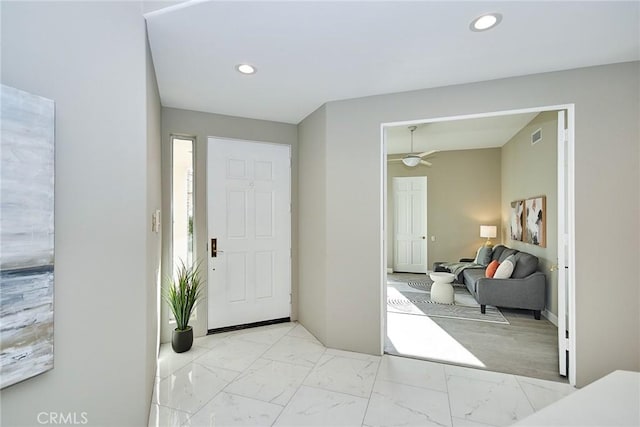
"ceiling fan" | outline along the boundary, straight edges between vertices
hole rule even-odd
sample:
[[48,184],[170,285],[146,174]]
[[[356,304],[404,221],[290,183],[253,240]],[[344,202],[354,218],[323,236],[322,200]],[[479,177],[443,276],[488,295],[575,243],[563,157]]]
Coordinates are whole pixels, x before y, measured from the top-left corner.
[[406,166],[410,167],[414,167],[420,164],[427,166],[431,166],[433,164],[423,159],[437,152],[437,150],[433,150],[420,153],[413,153],[413,134],[417,127],[418,126],[408,126],[411,133],[411,152],[407,154],[402,158],[390,159],[387,161],[391,162],[402,161]]

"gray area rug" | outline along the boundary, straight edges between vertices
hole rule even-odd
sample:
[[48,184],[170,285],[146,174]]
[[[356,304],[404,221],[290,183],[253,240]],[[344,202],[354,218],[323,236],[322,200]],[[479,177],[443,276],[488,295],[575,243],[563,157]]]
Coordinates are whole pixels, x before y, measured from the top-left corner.
[[455,304],[446,304],[432,303],[430,299],[431,279],[427,276],[417,281],[414,275],[410,276],[398,274],[389,274],[387,284],[387,312],[406,314],[448,318],[504,324],[510,324],[499,310],[493,306],[487,306],[485,315],[481,313],[479,305],[464,285],[454,284]]

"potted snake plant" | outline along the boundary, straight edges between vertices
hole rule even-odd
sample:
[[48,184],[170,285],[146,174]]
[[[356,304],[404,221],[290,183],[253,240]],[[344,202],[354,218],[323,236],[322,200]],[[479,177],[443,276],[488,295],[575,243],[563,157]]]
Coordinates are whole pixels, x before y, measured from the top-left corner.
[[194,309],[202,298],[203,286],[200,276],[199,269],[199,263],[195,263],[187,267],[182,261],[177,269],[177,273],[175,277],[168,277],[166,281],[166,285],[163,291],[163,297],[168,304],[176,321],[176,327],[172,333],[172,347],[175,352],[180,353],[188,351],[191,347],[193,343],[193,329],[188,324]]

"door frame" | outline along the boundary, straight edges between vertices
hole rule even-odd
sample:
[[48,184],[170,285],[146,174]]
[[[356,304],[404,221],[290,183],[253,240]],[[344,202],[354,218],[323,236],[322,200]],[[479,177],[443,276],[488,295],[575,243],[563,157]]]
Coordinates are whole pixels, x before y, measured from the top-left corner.
[[558,276],[558,311],[557,322],[559,350],[559,370],[561,375],[568,376],[566,355],[568,348],[566,336],[567,326],[567,318],[565,309],[567,305],[567,299],[566,290],[569,277],[574,274],[573,270],[566,268],[568,259],[572,254],[567,254],[567,243],[563,237],[569,235],[566,217],[567,192],[566,188],[567,176],[567,168],[559,167],[566,164],[567,153],[568,149],[567,142],[569,135],[569,131],[566,124],[566,116],[565,111],[560,110],[557,114],[558,119],[557,126],[557,160],[558,164],[557,187],[558,185],[557,193],[558,204],[557,215],[558,223],[557,262],[555,266]]
[[[289,185],[288,192],[290,205],[289,214],[289,244],[291,253],[289,267],[289,293],[290,297],[289,306],[289,318],[293,321],[294,305],[293,299],[294,277],[293,243],[294,238],[293,181],[294,174],[293,167],[293,160],[294,148],[291,144],[266,141],[251,140],[244,138],[237,138],[214,136],[207,136],[204,140],[205,149],[202,155],[204,163],[204,178],[202,182],[204,187],[204,200],[202,201],[204,209],[204,234],[204,249],[202,252],[207,274],[202,274],[205,284],[205,301],[199,305],[203,314],[203,321],[205,329],[205,335],[213,331],[209,327],[209,311],[208,307],[209,285],[208,281],[209,275],[209,256],[210,256],[208,243],[210,234],[208,227],[209,209],[208,196],[208,161],[210,145],[209,140],[211,139],[229,141],[240,143],[244,142],[282,147],[287,147],[289,154],[289,158],[290,164],[288,174]],[[195,234],[195,226],[194,228],[194,240],[199,240],[202,236]],[[263,323],[267,324],[270,322],[257,322],[256,326]],[[195,255],[200,257],[200,252]],[[254,323],[246,326],[254,326]]]
[[[534,107],[441,117],[431,117],[420,119],[404,121],[386,122],[380,124],[380,160],[381,178],[380,182],[381,200],[380,212],[381,224],[381,263],[379,272],[380,276],[382,322],[380,333],[380,354],[384,354],[384,345],[387,327],[386,296],[386,278],[387,270],[386,265],[388,245],[386,233],[389,225],[386,212],[388,197],[386,185],[387,179],[387,154],[386,127],[407,126],[429,123],[493,117],[529,113],[566,110],[567,114],[566,126],[568,130],[567,151],[566,164],[567,162],[566,204],[564,208],[567,215],[566,229],[568,233],[567,245],[568,249],[567,266],[569,270],[566,287],[566,299],[569,313],[567,329],[569,334],[568,343],[569,357],[568,381],[571,385],[576,386],[576,329],[575,308],[576,304],[575,291],[575,103]],[[557,170],[559,174],[564,165],[556,164]],[[565,238],[558,235],[558,240]]]

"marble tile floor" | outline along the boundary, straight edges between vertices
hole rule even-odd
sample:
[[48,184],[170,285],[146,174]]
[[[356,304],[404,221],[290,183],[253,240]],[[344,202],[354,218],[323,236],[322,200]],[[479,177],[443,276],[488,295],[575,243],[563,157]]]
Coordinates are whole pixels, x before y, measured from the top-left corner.
[[292,322],[195,338],[193,348],[187,353],[175,354],[168,343],[161,347],[156,380],[148,426],[356,426],[507,426],[570,394],[575,388],[562,383],[386,355],[381,357],[326,348],[299,324]]

